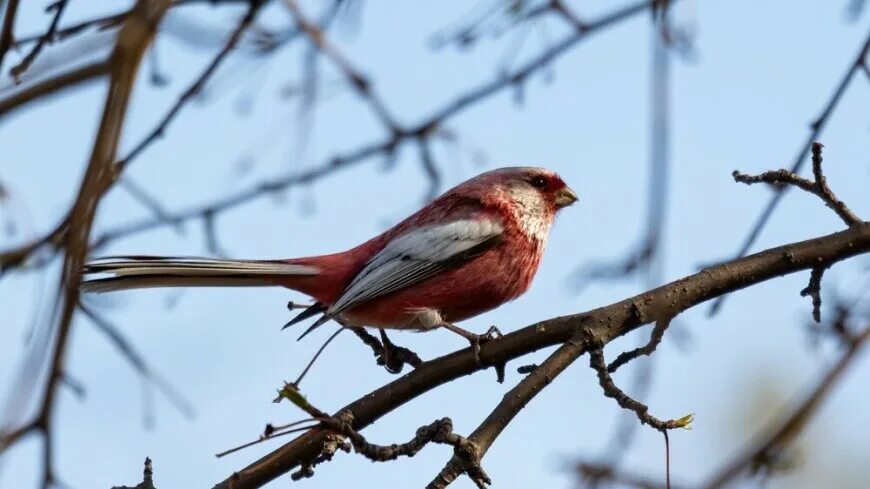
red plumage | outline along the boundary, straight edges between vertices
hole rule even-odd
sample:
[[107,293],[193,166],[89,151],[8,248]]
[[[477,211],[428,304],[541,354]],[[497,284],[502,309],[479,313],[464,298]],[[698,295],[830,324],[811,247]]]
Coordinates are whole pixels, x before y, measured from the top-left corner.
[[538,268],[555,213],[576,200],[576,196],[554,172],[538,168],[505,168],[482,174],[455,187],[384,233],[345,252],[283,261],[233,261],[160,258],[135,258],[90,264],[84,273],[114,273],[114,277],[85,281],[82,286],[98,291],[157,286],[214,285],[280,285],[311,296],[326,309],[327,317],[340,316],[343,321],[356,326],[427,329],[473,317],[518,297],[528,289]]

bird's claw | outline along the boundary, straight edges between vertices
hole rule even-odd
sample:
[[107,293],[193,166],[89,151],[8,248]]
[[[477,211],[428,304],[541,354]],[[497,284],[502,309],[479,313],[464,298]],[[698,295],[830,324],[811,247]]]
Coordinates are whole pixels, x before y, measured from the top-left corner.
[[494,325],[488,329],[486,333],[479,335],[473,335],[469,339],[476,363],[481,366],[482,362],[480,357],[481,345],[490,341],[494,340],[503,336],[502,332]]
[[397,351],[399,347],[392,343],[384,333],[382,329],[381,339],[382,337],[382,347],[380,355],[377,359],[377,364],[384,366],[387,371],[392,374],[397,374],[401,372],[405,363],[400,359]]
[[381,350],[377,357],[377,364],[383,366],[390,374],[398,374],[402,372],[403,368],[406,363],[414,367],[418,366],[422,362],[418,355],[409,349],[394,344],[387,336],[384,330],[380,330],[382,343]]

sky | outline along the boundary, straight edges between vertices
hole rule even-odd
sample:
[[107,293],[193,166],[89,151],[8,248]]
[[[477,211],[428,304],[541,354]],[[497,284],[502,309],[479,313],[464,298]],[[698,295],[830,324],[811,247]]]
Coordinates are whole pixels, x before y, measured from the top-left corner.
[[[68,362],[68,373],[87,388],[84,400],[63,388],[54,422],[56,473],[70,487],[98,488],[139,482],[144,457],[153,458],[157,487],[208,487],[281,445],[277,439],[217,460],[213,454],[255,438],[267,422],[284,423],[302,416],[287,404],[271,404],[276,388],[299,373],[329,332],[325,328],[298,343],[294,332],[279,332],[288,318],[285,303],[301,295],[278,289],[200,289],[183,291],[147,290],[94,297],[89,303],[118,326],[156,369],[192,402],[196,416],[186,417],[160,394],[144,389],[135,372],[85,317],[76,319]],[[848,20],[845,2],[772,2],[683,0],[674,10],[675,21],[694,33],[693,56],[671,58],[670,168],[662,279],[674,280],[735,252],[770,195],[767,189],[734,184],[730,171],[758,172],[788,166],[870,28],[870,15]],[[558,218],[533,287],[522,298],[462,324],[481,333],[494,323],[507,333],[539,320],[603,306],[644,290],[643,280],[591,283],[578,292],[570,287],[571,272],[585,264],[624,256],[643,233],[649,175],[651,27],[647,13],[595,34],[529,80],[521,96],[509,89],[462,112],[447,123],[462,144],[433,147],[444,190],[487,169],[520,164],[556,169],[581,198]],[[213,83],[128,170],[131,179],[152,192],[166,210],[181,209],[228,195],[268,177],[303,171],[385,135],[382,127],[324,59],[319,64],[325,84],[313,112],[303,115],[298,94],[304,71],[304,44],[297,43],[264,59],[243,48],[222,67]],[[660,419],[695,413],[694,429],[671,434],[673,482],[699,483],[723,464],[767,421],[808,390],[837,356],[831,349],[810,345],[810,301],[799,296],[809,275],[801,272],[732,294],[720,314],[710,319],[706,305],[685,312],[646,367],[654,371],[647,402]],[[515,31],[484,39],[472,49],[432,48],[432,36],[491,3],[360,2],[353,12],[359,22],[341,20],[329,36],[364,73],[401,123],[419,122],[460,92],[496,77],[506,62],[516,66],[568,32],[556,20],[531,30],[521,43]],[[428,187],[415,147],[408,145],[393,162],[374,158],[309,185],[257,200],[221,215],[215,223],[221,251],[234,258],[283,258],[339,251],[362,242],[420,207]],[[0,237],[2,250],[24,242],[52,227],[76,193],[98,120],[105,84],[97,82],[0,119],[0,181],[10,194],[0,211],[0,218],[16,230]],[[573,461],[598,458],[623,414],[599,389],[594,373],[582,358],[532,401],[502,433],[482,462],[497,488],[574,487]],[[768,487],[859,487],[868,451],[866,393],[870,362],[866,356],[855,363],[798,442],[805,463]],[[168,83],[159,87],[140,76],[122,139],[123,154],[147,133],[220,46],[219,32],[228,32],[243,9],[191,7],[170,12],[146,69],[156,60]],[[509,364],[504,385],[488,370],[442,386],[393,411],[363,432],[371,442],[386,444],[409,440],[418,427],[448,415],[458,433],[469,434],[521,378],[514,367],[545,359],[549,349]],[[870,82],[856,78],[822,134],[828,183],[861,217],[870,215],[867,181],[870,176]],[[309,401],[330,412],[393,379],[352,335],[340,335],[301,385]],[[0,343],[0,394],[8,396],[34,320],[45,316],[58,266],[44,272],[14,272],[0,278],[3,339]],[[432,445],[412,458],[378,465],[354,454],[342,454],[293,487],[422,487],[431,480],[450,457],[450,448]],[[838,231],[843,224],[812,196],[789,192],[754,247],[754,251]],[[180,231],[165,227],[113,242],[103,254],[209,255],[202,222],[189,222]],[[34,487],[40,465],[40,440],[33,436],[0,460],[0,487]],[[642,428],[624,458],[627,469],[660,479],[664,471],[661,434]],[[98,208],[96,234],[149,216],[149,211],[117,187]],[[465,346],[464,340],[444,331],[394,334],[392,339],[430,359]],[[833,266],[825,275],[826,298],[866,288],[866,257]],[[594,19],[616,7],[613,1],[571,2],[583,18]],[[22,12],[21,32],[39,32],[46,18],[39,8]],[[262,14],[264,26],[289,26],[292,18],[276,4]],[[647,328],[607,346],[608,359],[648,335]],[[95,5],[71,2],[68,22],[100,13]],[[631,373],[614,377],[629,390]],[[63,59],[64,45],[45,53]],[[268,487],[291,484],[286,475]],[[452,487],[474,487],[465,477]]]

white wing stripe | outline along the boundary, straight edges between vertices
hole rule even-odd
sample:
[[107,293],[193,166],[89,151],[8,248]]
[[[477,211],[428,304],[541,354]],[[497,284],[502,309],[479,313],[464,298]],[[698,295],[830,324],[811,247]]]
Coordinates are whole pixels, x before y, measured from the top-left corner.
[[503,226],[498,222],[488,219],[468,219],[416,229],[395,238],[368,262],[365,268],[355,277],[343,294],[326,313],[333,316],[357,304],[395,291],[421,281],[437,273],[450,265],[450,261],[499,236],[503,230]]

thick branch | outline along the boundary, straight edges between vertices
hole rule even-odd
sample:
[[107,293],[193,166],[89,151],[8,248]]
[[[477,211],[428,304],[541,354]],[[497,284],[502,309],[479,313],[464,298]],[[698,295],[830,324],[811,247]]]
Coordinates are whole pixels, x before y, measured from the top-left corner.
[[[566,342],[516,386],[507,393],[499,404],[472,434],[469,438],[476,448],[476,460],[470,461],[478,465],[480,460],[496,438],[510,422],[528,403],[533,397],[580,356],[585,350],[585,346],[579,339],[579,334],[577,339]],[[427,489],[444,489],[460,475],[469,470],[469,461],[454,455],[433,481],[428,484]]]
[[87,168],[74,203],[69,213],[68,231],[63,233],[62,247],[65,253],[57,308],[58,312],[55,330],[48,333],[55,338],[47,355],[47,378],[34,425],[43,431],[43,450],[44,454],[43,487],[48,487],[56,482],[51,467],[52,440],[49,427],[55,405],[55,397],[64,375],[63,369],[73,317],[79,301],[79,272],[88,253],[91,228],[98,204],[115,175],[112,170],[130,98],[141,59],[152,40],[158,23],[171,4],[171,0],[140,0],[122,27],[110,59],[110,81],[99,126]]
[[[864,223],[845,231],[772,249],[705,269],[695,274],[619,302],[584,313],[550,319],[521,329],[485,344],[481,349],[482,366],[475,361],[470,347],[424,363],[411,372],[339,410],[349,410],[354,416],[353,429],[360,430],[399,406],[444,383],[482,369],[487,365],[510,360],[545,347],[568,342],[581,326],[589,329],[595,337],[606,343],[645,324],[669,317],[705,301],[783,275],[813,268],[821,261],[832,263],[870,251],[870,223]],[[316,456],[324,434],[317,431],[310,431],[243,469],[232,481],[235,489],[259,487]],[[577,358],[584,350],[568,344],[560,348],[562,355]],[[228,479],[215,487],[228,488],[232,482]]]

